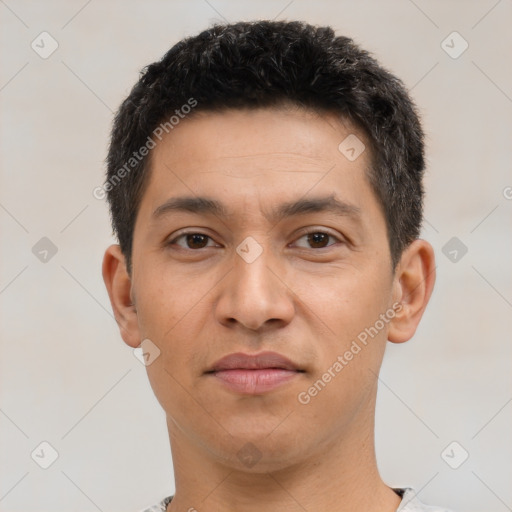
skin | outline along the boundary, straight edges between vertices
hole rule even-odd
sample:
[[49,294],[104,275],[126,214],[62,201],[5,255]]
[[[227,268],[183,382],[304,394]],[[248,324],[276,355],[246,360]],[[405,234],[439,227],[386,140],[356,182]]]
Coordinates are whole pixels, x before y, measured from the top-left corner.
[[[180,122],[152,151],[150,180],[142,198],[134,231],[132,275],[127,273],[124,257],[116,244],[106,250],[102,272],[123,340],[134,349],[147,337],[161,350],[160,356],[146,367],[152,388],[166,414],[175,475],[176,493],[167,511],[305,511],[395,511],[401,500],[382,480],[377,469],[374,447],[374,420],[377,379],[387,341],[400,343],[412,338],[432,292],[436,273],[432,246],[421,239],[409,244],[393,272],[384,215],[365,173],[370,160],[369,145],[360,131],[335,115],[285,107],[253,110],[229,110],[219,113],[201,113]],[[256,353],[268,350],[283,354],[304,370],[279,388],[259,395],[241,395],[224,387],[216,378],[204,374],[218,359],[233,352]],[[349,348],[358,335],[399,302],[399,311],[308,404],[299,403],[298,394],[308,390]],[[266,218],[280,203],[331,196],[357,209],[357,215],[318,211],[286,216],[279,220]],[[156,218],[152,213],[168,199],[187,196],[214,199],[223,203],[228,216],[170,210]],[[354,161],[349,161],[337,147],[351,132],[364,141],[367,149]],[[235,248],[250,235],[264,251],[250,264],[240,257]],[[248,447],[261,456],[251,467],[236,454]],[[209,237],[179,237],[184,230]],[[308,238],[305,232],[332,234]]]

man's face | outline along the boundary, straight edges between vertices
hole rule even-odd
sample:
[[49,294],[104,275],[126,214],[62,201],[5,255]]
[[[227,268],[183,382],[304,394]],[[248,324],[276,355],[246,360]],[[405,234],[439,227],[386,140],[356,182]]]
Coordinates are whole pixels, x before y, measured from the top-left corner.
[[[387,338],[387,324],[378,317],[390,311],[396,297],[384,216],[365,174],[370,158],[368,147],[355,161],[350,147],[340,151],[338,147],[351,133],[364,140],[363,135],[338,117],[301,110],[261,109],[206,113],[184,120],[153,149],[150,180],[142,198],[134,232],[132,294],[137,311],[139,340],[150,339],[162,353],[147,369],[152,388],[166,413],[170,429],[213,459],[244,468],[245,461],[237,453],[241,449],[261,454],[261,459],[247,471],[268,471],[299,461],[338,442],[364,442],[372,427],[376,381]],[[237,377],[247,384],[230,386],[216,373],[207,373],[220,358],[233,353],[255,354],[270,350],[289,358],[301,371],[287,372],[282,380],[271,370],[255,384],[243,372]],[[176,198],[205,199],[218,203],[223,211],[199,207],[189,200],[189,210],[170,206]]]

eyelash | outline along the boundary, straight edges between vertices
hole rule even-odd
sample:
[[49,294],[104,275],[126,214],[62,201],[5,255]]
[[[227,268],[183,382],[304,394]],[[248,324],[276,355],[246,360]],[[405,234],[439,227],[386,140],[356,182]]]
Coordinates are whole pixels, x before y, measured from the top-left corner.
[[[337,237],[330,233],[326,231],[318,230],[312,230],[303,233],[297,240],[299,240],[309,235],[316,234],[322,234],[326,235],[330,238],[335,240],[340,243],[343,243],[343,240],[341,240]],[[173,245],[178,240],[189,235],[201,235],[213,240],[210,236],[200,232],[194,231],[190,231],[188,232],[184,232],[168,242],[167,245]],[[209,247],[203,247],[199,249],[193,249],[186,247],[179,247],[182,249],[192,251],[198,251]],[[326,249],[336,244],[330,244],[326,246],[319,248],[311,248],[309,249],[316,250]],[[300,247],[303,249],[305,247]]]

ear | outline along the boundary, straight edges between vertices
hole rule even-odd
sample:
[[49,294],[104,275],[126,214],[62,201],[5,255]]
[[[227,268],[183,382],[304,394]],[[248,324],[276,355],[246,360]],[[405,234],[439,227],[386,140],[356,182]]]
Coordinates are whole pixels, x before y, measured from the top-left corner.
[[394,279],[393,290],[393,298],[396,303],[401,303],[401,308],[396,308],[396,314],[390,323],[388,334],[388,340],[395,343],[401,343],[407,341],[413,336],[422,317],[433,290],[435,279],[435,258],[432,246],[424,240],[415,240],[405,249],[397,266]]
[[103,277],[109,296],[115,318],[120,330],[121,335],[126,344],[134,348],[140,346],[141,340],[138,324],[137,312],[132,300],[131,287],[132,283],[126,267],[126,262],[119,245],[111,245],[106,251],[103,259],[102,272]]

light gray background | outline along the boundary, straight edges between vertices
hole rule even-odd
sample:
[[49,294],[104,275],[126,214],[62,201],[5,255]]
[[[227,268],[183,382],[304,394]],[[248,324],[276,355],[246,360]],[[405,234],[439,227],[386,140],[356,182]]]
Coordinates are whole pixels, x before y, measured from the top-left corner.
[[[415,338],[406,344],[389,346],[382,372],[377,412],[377,446],[380,469],[388,485],[416,487],[423,501],[471,512],[512,510],[510,430],[512,421],[511,353],[510,334],[512,326],[511,227],[512,1],[452,1],[245,1],[211,0],[126,2],[116,1],[32,1],[0,0],[1,32],[1,160],[0,217],[2,252],[0,272],[1,349],[0,372],[1,410],[0,511],[135,511],[174,492],[172,467],[164,415],[151,390],[144,368],[118,335],[99,268],[105,247],[113,241],[106,203],[94,198],[91,191],[103,182],[104,162],[113,112],[128,93],[143,66],[160,58],[179,38],[199,32],[213,22],[276,18],[332,25],[338,33],[353,37],[405,82],[421,111],[428,136],[428,160],[426,218],[423,234],[436,248],[438,279],[433,297]],[[60,455],[48,469],[39,468],[30,453],[46,440]],[[30,46],[46,30],[60,45],[51,56],[43,60]],[[470,44],[467,50],[455,60],[440,45],[455,30]],[[47,236],[59,250],[46,264],[33,255],[32,246]],[[444,245],[455,236],[469,249],[456,263],[443,254]],[[450,468],[440,454],[453,440],[460,444],[447,452],[452,466],[467,451],[470,457],[457,469]],[[461,41],[451,39],[444,43],[460,50]]]

